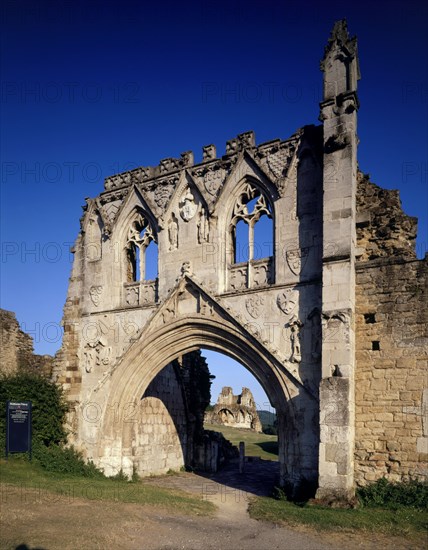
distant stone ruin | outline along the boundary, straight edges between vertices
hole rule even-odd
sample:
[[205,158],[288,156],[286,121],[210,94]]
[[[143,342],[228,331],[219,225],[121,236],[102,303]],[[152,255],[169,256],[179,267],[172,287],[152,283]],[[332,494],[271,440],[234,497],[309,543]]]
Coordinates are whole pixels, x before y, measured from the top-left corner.
[[231,387],[223,387],[221,392],[218,397],[217,402],[214,409],[205,413],[205,423],[209,424],[229,426],[237,428],[243,428],[250,429],[256,432],[262,432],[262,425],[257,412],[254,399],[251,390],[243,386],[241,395],[234,395]]

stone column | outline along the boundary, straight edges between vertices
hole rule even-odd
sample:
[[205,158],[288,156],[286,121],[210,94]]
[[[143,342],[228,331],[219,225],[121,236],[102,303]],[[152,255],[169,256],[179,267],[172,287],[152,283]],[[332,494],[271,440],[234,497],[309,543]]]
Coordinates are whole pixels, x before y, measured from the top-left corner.
[[359,74],[356,39],[349,37],[345,21],[340,21],[335,24],[321,64],[324,75],[324,92],[320,117],[324,125],[323,219],[322,348],[322,379],[320,385],[320,433],[318,498],[350,498],[353,494],[354,414],[354,378],[355,356],[354,321],[355,301],[355,271],[354,260],[356,239],[355,230],[356,202],[357,145],[356,124],[358,104],[356,91]]

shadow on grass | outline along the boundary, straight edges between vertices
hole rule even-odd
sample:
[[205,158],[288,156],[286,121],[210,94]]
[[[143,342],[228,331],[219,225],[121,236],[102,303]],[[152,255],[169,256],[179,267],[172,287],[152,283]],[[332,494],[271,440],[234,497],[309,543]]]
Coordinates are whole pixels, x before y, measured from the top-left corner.
[[45,550],[44,548],[38,547],[37,548],[35,547],[31,549],[30,547],[25,544],[20,544],[14,549],[17,550]]
[[258,442],[254,444],[258,446],[264,451],[273,454],[278,455],[278,442],[276,441],[267,441],[263,442]]

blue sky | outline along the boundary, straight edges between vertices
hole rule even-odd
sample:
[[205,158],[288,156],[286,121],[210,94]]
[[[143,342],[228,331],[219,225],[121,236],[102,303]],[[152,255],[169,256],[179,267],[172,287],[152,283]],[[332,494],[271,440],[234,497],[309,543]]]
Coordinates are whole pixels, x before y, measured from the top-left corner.
[[[160,159],[193,149],[197,163],[201,158],[201,147],[212,142],[223,155],[226,140],[253,128],[258,143],[279,137],[286,138],[304,124],[317,124],[322,77],[318,64],[334,21],[346,16],[350,32],[358,36],[362,79],[359,84],[359,162],[362,170],[371,174],[372,180],[383,187],[400,190],[405,212],[419,218],[418,257],[424,256],[428,241],[427,140],[428,126],[427,74],[427,8],[424,2],[385,1],[352,3],[307,1],[239,1],[161,2],[157,4],[137,1],[107,2],[6,0],[2,6],[1,167],[1,307],[15,311],[22,327],[33,335],[37,353],[54,353],[60,344],[60,322],[71,266],[70,245],[77,236],[84,198],[96,196],[102,189],[104,176],[140,165],[157,165]],[[240,377],[236,375],[236,390],[240,390]]]

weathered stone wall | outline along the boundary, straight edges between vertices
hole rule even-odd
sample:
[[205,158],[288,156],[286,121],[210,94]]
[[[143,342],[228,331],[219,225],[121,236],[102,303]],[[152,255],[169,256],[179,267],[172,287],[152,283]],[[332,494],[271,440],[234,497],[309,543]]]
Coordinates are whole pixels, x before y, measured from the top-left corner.
[[29,369],[44,373],[49,376],[51,372],[53,363],[53,357],[46,355],[35,355],[33,348],[33,341],[31,336],[22,331],[17,320],[14,312],[0,309],[0,372],[7,375],[24,371]]
[[417,221],[402,212],[398,192],[383,190],[360,175],[359,182],[357,230],[360,259],[356,267],[356,374],[355,387],[356,427],[355,482],[361,486],[384,476],[395,481],[410,479],[427,479],[428,423],[427,417],[428,395],[428,257],[417,261],[414,248]]
[[358,172],[358,190],[356,198],[357,216],[357,228],[358,250],[357,254],[359,261],[365,261],[383,257],[401,257],[411,259],[416,258],[415,244],[417,233],[417,218],[406,215],[401,208],[401,203],[398,190],[392,190],[384,189],[369,181],[369,175]]

